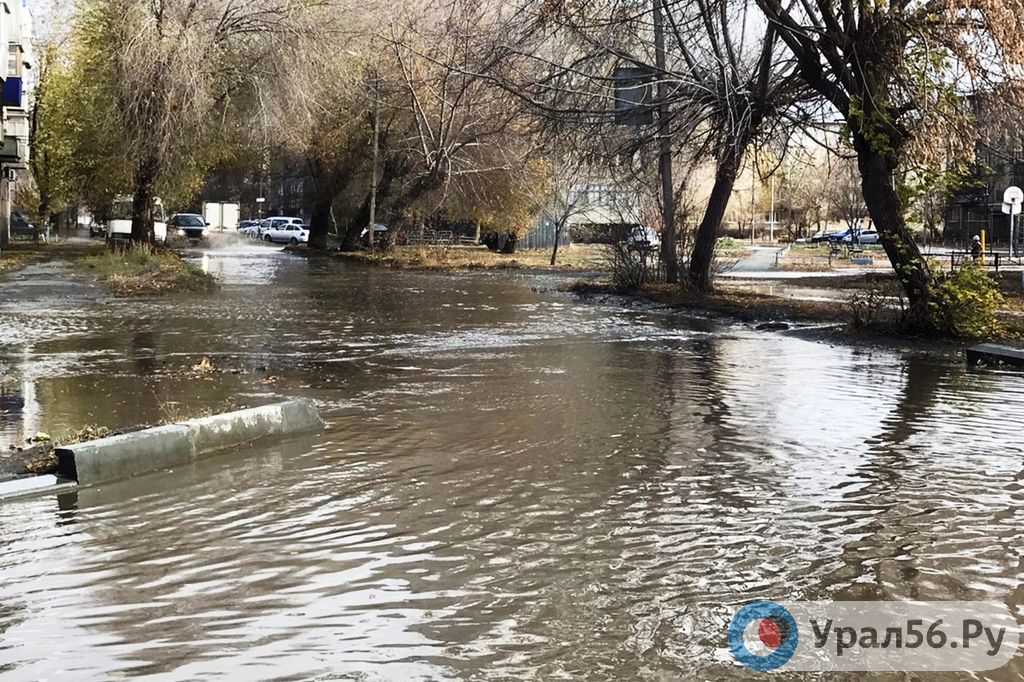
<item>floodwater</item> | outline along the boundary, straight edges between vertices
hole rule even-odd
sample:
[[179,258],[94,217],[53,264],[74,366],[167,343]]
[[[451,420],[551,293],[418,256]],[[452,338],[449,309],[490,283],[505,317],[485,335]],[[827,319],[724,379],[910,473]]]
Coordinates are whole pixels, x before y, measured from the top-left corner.
[[[204,254],[201,261],[224,278],[224,290],[209,297],[122,302],[98,297],[0,299],[0,445],[43,431],[54,435],[89,424],[122,427],[299,394],[320,400],[328,432],[66,496],[0,506],[0,677],[4,680],[97,680],[146,675],[155,679],[586,680],[747,678],[725,649],[726,607],[758,597],[801,600],[995,600],[1021,612],[1024,377],[875,348],[850,347],[608,303],[582,303],[555,291],[556,281],[531,275],[398,273],[304,259],[253,246]],[[1020,654],[1008,667],[980,678],[1010,680],[1024,675]],[[201,376],[191,369],[206,353],[222,372]]]

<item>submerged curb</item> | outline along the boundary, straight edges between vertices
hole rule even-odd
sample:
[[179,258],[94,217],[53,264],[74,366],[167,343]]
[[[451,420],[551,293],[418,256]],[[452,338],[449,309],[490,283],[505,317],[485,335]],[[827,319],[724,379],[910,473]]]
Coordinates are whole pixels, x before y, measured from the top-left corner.
[[63,480],[53,475],[42,475],[18,478],[6,481],[0,481],[0,502],[54,493],[69,492],[77,487],[74,482]]
[[320,430],[324,425],[313,400],[295,399],[286,402],[193,420],[179,424],[154,428],[56,449],[59,477],[76,481],[84,486],[125,479],[144,473],[180,466],[223,450],[266,439],[279,439],[295,434]]

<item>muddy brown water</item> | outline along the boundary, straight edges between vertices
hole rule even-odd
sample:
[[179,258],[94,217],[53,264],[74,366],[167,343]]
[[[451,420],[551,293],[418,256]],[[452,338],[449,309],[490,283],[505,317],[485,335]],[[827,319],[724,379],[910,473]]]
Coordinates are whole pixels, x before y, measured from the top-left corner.
[[[198,256],[226,281],[222,291],[208,297],[119,302],[58,285],[0,297],[0,443],[97,424],[119,427],[299,394],[322,401],[328,432],[54,499],[42,498],[0,507],[0,679],[100,680],[147,674],[159,679],[745,679],[725,648],[726,606],[753,599],[969,599],[1005,601],[1017,613],[1021,603],[1024,377],[879,349],[832,344],[606,303],[581,303],[555,291],[553,279],[512,273],[448,275],[389,272],[303,259],[254,246]],[[1016,680],[1024,671],[1022,656],[985,679]],[[222,372],[200,376],[190,370],[205,353]]]

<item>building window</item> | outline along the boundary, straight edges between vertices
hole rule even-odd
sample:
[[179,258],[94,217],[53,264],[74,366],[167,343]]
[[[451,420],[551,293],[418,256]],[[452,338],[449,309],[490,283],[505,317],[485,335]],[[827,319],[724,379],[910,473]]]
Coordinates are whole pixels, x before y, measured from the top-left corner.
[[10,45],[9,48],[6,76],[21,77],[22,73],[22,50],[20,46],[16,45]]

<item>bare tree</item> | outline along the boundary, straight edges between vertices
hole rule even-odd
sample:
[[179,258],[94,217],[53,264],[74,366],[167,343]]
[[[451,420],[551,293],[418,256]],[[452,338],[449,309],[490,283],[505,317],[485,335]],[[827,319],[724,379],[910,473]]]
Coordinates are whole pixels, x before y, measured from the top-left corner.
[[252,0],[242,4],[231,0],[88,0],[78,11],[88,17],[80,39],[93,47],[92,59],[105,68],[88,76],[101,79],[110,96],[118,145],[132,180],[132,242],[152,241],[152,205],[158,186],[179,183],[202,172],[204,162],[209,162],[200,145],[211,142],[224,124],[231,100],[246,90],[258,91],[264,82],[259,66],[272,60],[290,37],[302,32],[317,3],[294,0]]
[[715,244],[737,177],[749,148],[772,135],[782,116],[800,97],[802,88],[794,78],[787,59],[780,57],[776,33],[770,26],[762,32],[751,32],[743,21],[729,11],[739,8],[746,17],[747,2],[734,7],[697,0],[698,9],[703,19],[704,51],[696,53],[693,47],[694,35],[679,35],[678,48],[684,59],[685,71],[674,76],[690,92],[689,99],[680,105],[694,108],[700,124],[695,133],[704,135],[706,146],[716,164],[715,182],[701,223],[698,228],[689,270],[690,284],[700,291],[710,288]]
[[[386,56],[372,49],[374,19],[381,16],[382,8],[364,5],[360,13],[352,3],[337,2],[318,11],[317,28],[298,37],[296,49],[279,54],[275,60],[274,91],[271,97],[256,103],[250,144],[296,160],[307,181],[306,192],[310,207],[310,248],[326,249],[335,203],[342,194],[352,189],[370,174],[369,161],[372,155],[374,116],[383,119],[382,139],[387,143],[395,122],[394,109],[383,104],[388,98],[387,87],[380,75],[388,69]],[[364,190],[371,186],[366,180]]]
[[820,230],[827,219],[830,202],[830,186],[827,166],[813,159],[794,154],[795,158],[785,160],[777,173],[778,179],[778,196],[777,213],[783,216],[784,223],[791,239],[806,238],[810,232]]
[[845,156],[840,156],[834,160],[828,173],[830,196],[830,217],[835,220],[843,221],[849,230],[858,227],[868,212],[863,195],[856,160]]
[[[442,7],[406,5],[391,17],[382,38],[391,51],[396,66],[392,104],[402,127],[389,143],[377,196],[388,201],[388,213],[399,219],[416,203],[431,198],[436,206],[451,192],[474,193],[474,185],[480,184],[477,195],[484,199],[496,176],[526,171],[533,137],[518,100],[492,84],[491,75],[503,56],[495,47],[497,26],[484,8],[462,2]],[[368,215],[369,196],[349,230],[354,231]]]
[[[796,105],[806,89],[794,75],[791,57],[785,53],[772,28],[745,20],[751,4],[743,0],[696,0],[691,3],[673,3],[657,0],[650,4],[620,1],[600,4],[547,2],[526,5],[532,18],[522,31],[510,32],[517,43],[507,45],[516,62],[533,66],[515,69],[508,80],[541,114],[549,118],[575,121],[579,126],[612,137],[622,137],[623,154],[645,147],[663,149],[667,140],[675,157],[684,151],[698,160],[709,157],[716,166],[715,183],[694,239],[689,264],[689,282],[698,289],[710,288],[715,242],[738,175],[750,148],[776,136],[779,122],[799,123],[805,114]],[[670,281],[676,256],[672,239],[665,239],[670,251],[664,255]],[[630,137],[610,131],[623,121],[638,124]],[[677,226],[666,223],[663,234],[674,238]],[[533,74],[533,83],[523,76]]]
[[1024,61],[1024,4],[1019,0],[985,3],[959,3],[904,0],[882,3],[856,3],[846,0],[793,3],[776,0],[754,0],[797,61],[801,77],[837,111],[847,125],[857,157],[865,201],[886,252],[910,300],[912,319],[922,327],[934,329],[936,317],[932,302],[932,275],[907,226],[905,215],[906,203],[897,185],[900,168],[912,158],[925,161],[941,156],[971,160],[976,137],[971,100],[962,95],[999,93],[1001,99],[1020,101],[1020,87],[1003,87],[1010,74],[1018,74]]

